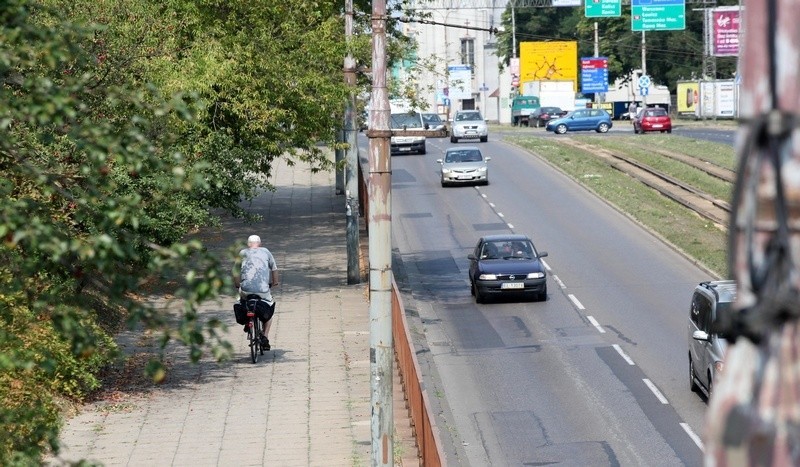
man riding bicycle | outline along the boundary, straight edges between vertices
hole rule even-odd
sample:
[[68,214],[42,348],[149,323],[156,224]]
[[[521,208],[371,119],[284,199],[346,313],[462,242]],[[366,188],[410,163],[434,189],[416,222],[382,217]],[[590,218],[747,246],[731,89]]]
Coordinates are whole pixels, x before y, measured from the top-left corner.
[[268,320],[260,317],[263,324],[263,333],[260,337],[263,350],[270,350],[268,335],[275,307],[275,303],[271,293],[271,288],[279,285],[279,277],[278,268],[272,253],[266,248],[261,246],[261,238],[257,235],[250,235],[247,242],[248,247],[240,251],[232,271],[234,285],[239,289],[241,304],[245,305],[248,295],[258,295],[260,299],[268,304],[271,309]]

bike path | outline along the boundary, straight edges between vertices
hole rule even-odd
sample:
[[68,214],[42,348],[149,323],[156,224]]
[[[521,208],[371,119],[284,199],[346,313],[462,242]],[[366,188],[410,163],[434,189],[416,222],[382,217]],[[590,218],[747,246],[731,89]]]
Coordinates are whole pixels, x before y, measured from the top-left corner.
[[[50,459],[48,465],[68,464],[83,459],[111,466],[235,466],[258,465],[293,466],[369,466],[371,458],[369,359],[369,308],[366,284],[347,285],[344,198],[335,194],[334,173],[312,173],[303,163],[292,166],[276,160],[271,180],[277,190],[260,195],[248,208],[262,216],[262,220],[251,227],[238,220],[225,219],[221,227],[199,233],[209,249],[226,258],[232,245],[244,247],[248,235],[256,233],[273,253],[281,271],[281,285],[273,292],[278,305],[269,338],[272,348],[252,364],[244,331],[234,320],[232,308],[236,293],[200,307],[202,319],[219,318],[230,325],[225,335],[234,348],[233,360],[221,363],[206,355],[198,364],[189,363],[186,348],[171,346],[167,354],[168,376],[160,386],[131,382],[121,390],[109,392],[68,420],[61,434],[62,449],[58,458]],[[398,379],[395,375],[395,461],[404,465],[419,465]],[[126,352],[144,359],[156,350],[154,338],[144,333],[125,332],[119,339]],[[179,312],[181,305],[167,295],[152,298],[166,313]]]

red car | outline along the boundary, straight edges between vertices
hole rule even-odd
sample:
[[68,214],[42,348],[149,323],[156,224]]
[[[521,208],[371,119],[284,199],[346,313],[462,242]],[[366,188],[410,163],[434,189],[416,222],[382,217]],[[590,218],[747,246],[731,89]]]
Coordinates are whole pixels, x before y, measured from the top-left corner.
[[657,131],[671,133],[672,129],[672,123],[666,109],[656,107],[644,109],[633,119],[634,133],[641,133]]

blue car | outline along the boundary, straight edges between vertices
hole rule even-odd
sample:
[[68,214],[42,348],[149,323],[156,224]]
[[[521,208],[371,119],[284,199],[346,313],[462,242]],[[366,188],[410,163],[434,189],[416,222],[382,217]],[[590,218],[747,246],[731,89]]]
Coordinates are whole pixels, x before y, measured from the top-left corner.
[[610,115],[603,109],[578,109],[569,113],[565,116],[561,118],[550,120],[546,126],[546,131],[552,131],[558,134],[563,134],[569,131],[586,131],[593,130],[602,133],[606,133],[612,126],[612,120]]

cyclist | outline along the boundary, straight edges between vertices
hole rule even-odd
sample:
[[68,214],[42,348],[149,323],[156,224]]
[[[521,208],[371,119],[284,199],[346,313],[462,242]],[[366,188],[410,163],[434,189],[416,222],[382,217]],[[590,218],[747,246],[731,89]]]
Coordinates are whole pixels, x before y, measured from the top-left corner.
[[270,350],[268,335],[275,307],[275,302],[271,293],[271,288],[279,285],[279,277],[278,268],[272,253],[266,248],[261,246],[261,238],[257,235],[250,235],[247,242],[248,248],[241,250],[232,270],[234,284],[239,290],[241,303],[244,307],[248,295],[257,295],[270,306],[270,311],[266,317],[259,316],[263,324],[263,333],[260,337],[261,343],[264,350]]

